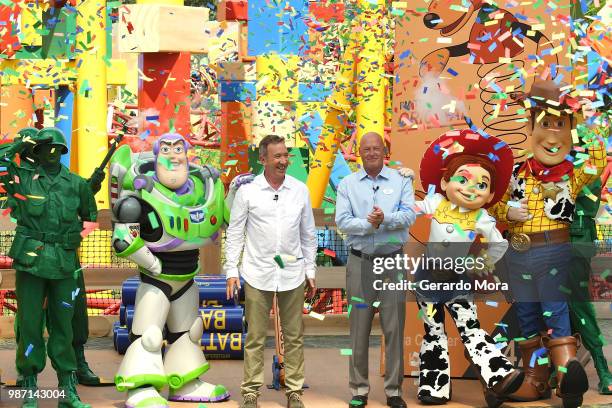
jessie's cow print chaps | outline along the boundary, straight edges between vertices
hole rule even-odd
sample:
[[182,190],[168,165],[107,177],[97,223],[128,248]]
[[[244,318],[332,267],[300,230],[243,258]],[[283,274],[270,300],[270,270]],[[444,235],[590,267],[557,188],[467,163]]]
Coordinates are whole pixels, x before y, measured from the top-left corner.
[[476,305],[472,302],[463,299],[440,303],[431,303],[428,314],[428,302],[419,301],[418,303],[423,317],[425,332],[420,350],[420,369],[418,395],[450,399],[450,372],[447,337],[444,324],[444,305],[448,310],[456,325],[462,341],[476,368],[489,387],[495,385],[513,370],[513,366],[503,354],[491,336],[481,329],[477,316]]

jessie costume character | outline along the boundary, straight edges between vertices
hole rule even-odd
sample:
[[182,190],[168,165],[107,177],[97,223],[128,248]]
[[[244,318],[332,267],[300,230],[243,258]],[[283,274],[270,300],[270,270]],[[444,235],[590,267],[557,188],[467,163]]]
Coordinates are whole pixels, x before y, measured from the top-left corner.
[[[463,266],[467,266],[467,256],[471,245],[478,236],[484,237],[488,246],[482,267],[490,270],[506,251],[508,243],[497,229],[495,220],[484,208],[501,199],[509,183],[513,160],[511,149],[502,141],[494,137],[484,137],[469,130],[447,132],[430,145],[421,161],[420,174],[423,187],[428,193],[424,200],[416,202],[419,213],[431,216],[431,230],[426,251],[427,259],[455,259],[455,266],[428,265],[416,271],[417,301],[423,317],[425,332],[420,351],[420,368],[418,398],[422,403],[429,405],[445,404],[451,397],[450,373],[447,338],[444,321],[444,307],[448,310],[458,329],[468,358],[476,368],[485,387],[485,397],[489,407],[496,408],[521,385],[524,375],[520,370],[516,370],[497,346],[493,338],[481,328],[478,320],[476,306],[470,295],[471,289],[462,290],[460,284],[469,281]],[[432,281],[448,284],[446,289],[427,289],[423,284]],[[480,269],[475,264],[470,269]]]
[[[526,375],[524,383],[512,398],[519,401],[531,401],[550,397],[549,360],[556,373],[556,395],[563,399],[564,408],[579,407],[589,384],[584,368],[576,358],[576,350],[579,345],[579,336],[572,336],[567,296],[572,294],[568,286],[572,256],[569,227],[573,220],[577,195],[589,184],[596,180],[606,164],[605,143],[594,135],[585,137],[583,146],[573,146],[572,133],[574,126],[573,112],[580,108],[580,102],[568,97],[569,85],[552,81],[535,82],[525,104],[530,110],[531,144],[533,155],[525,161],[515,164],[508,190],[502,199],[492,210],[497,220],[508,224],[510,248],[506,256],[510,282],[515,302],[515,308],[523,338],[518,344]],[[547,352],[549,359],[543,358]]]

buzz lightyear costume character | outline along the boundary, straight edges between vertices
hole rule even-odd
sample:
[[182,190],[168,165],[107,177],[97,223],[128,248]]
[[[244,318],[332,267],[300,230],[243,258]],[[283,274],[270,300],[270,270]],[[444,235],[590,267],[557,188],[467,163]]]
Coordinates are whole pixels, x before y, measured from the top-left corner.
[[[169,401],[214,402],[226,399],[230,396],[226,387],[203,382],[199,377],[210,368],[199,346],[203,330],[203,323],[198,313],[199,299],[198,290],[193,278],[199,271],[199,248],[213,241],[223,223],[229,221],[229,208],[225,202],[223,185],[215,168],[190,164],[187,160],[188,142],[179,134],[164,134],[155,142],[152,153],[133,155],[127,145],[119,148],[111,161],[111,202],[113,206],[114,229],[112,244],[118,256],[131,260],[139,266],[141,282],[136,295],[134,318],[130,335],[132,342],[126,353],[115,378],[117,390],[128,392],[126,407],[167,407],[167,401],[159,393],[164,386],[169,385]],[[167,328],[167,346],[162,360],[163,328]]]

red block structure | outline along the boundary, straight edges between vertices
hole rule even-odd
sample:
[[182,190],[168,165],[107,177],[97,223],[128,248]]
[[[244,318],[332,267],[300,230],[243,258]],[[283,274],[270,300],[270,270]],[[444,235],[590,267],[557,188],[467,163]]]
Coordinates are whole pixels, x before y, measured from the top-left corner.
[[244,0],[223,0],[219,2],[217,10],[217,21],[248,21],[248,2]]
[[16,4],[9,6],[0,5],[0,22],[3,22],[0,26],[0,58],[7,58],[11,57],[22,47],[18,37],[19,32],[18,29],[17,22],[21,12],[21,8]]
[[344,22],[344,15],[345,7],[344,3],[336,3],[330,4],[322,2],[309,2],[309,11],[315,19],[327,22],[333,21],[334,22]]
[[146,136],[148,141],[150,136],[156,137],[172,130],[183,135],[190,135],[190,74],[191,70],[190,63],[190,53],[143,53],[141,69],[145,77],[141,79],[142,85],[139,89],[138,106],[141,117],[139,132],[147,132]]

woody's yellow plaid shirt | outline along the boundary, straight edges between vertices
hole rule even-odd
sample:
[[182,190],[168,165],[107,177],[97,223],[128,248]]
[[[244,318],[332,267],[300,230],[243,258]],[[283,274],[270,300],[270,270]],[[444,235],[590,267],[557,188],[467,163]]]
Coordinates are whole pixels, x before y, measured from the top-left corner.
[[[506,223],[510,233],[533,233],[569,227],[569,223],[551,219],[546,216],[544,209],[543,188],[540,181],[535,178],[531,173],[525,178],[525,170],[521,170],[516,179],[525,179],[525,197],[527,198],[528,210],[532,218],[525,222],[513,222],[508,220],[506,216],[508,209],[507,203],[510,199],[512,190],[515,186],[511,184],[501,200],[489,209],[489,213],[495,217],[498,221]],[[574,200],[583,187],[591,183],[597,179],[607,164],[605,144],[598,139],[593,139],[592,145],[588,147],[590,157],[580,168],[574,168],[572,175],[569,180],[570,193]],[[588,174],[584,171],[588,168],[596,168],[596,174]]]

